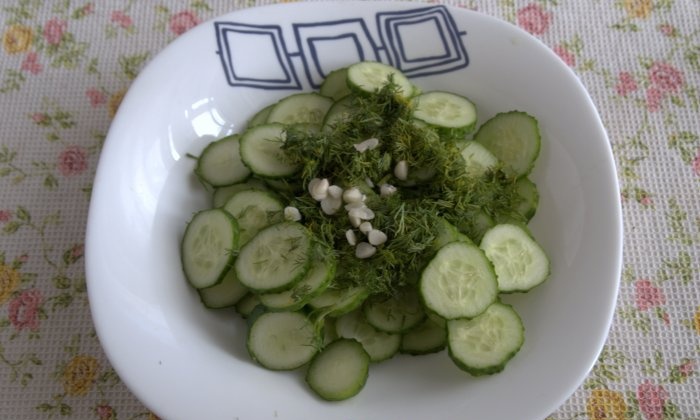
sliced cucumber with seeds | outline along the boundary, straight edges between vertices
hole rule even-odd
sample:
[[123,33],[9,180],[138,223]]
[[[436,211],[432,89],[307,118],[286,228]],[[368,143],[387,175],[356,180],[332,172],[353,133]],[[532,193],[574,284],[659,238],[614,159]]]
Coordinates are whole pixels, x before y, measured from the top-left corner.
[[268,312],[262,314],[255,319],[250,327],[247,339],[247,346],[249,353],[253,359],[266,368],[273,370],[292,370],[303,366],[313,358],[317,351],[319,340],[312,322],[304,315],[298,312]]
[[352,91],[365,95],[376,92],[386,85],[390,80],[396,85],[398,93],[405,97],[409,97],[413,95],[414,87],[405,75],[397,69],[393,67],[382,63],[366,61],[349,66],[347,75],[348,85]]
[[314,260],[304,278],[292,288],[279,293],[269,294],[261,294],[260,299],[263,304],[270,309],[279,310],[295,311],[300,309],[312,299],[321,294],[328,286],[334,277],[336,264],[334,259],[328,258],[323,260]]
[[325,115],[333,103],[331,98],[312,92],[294,94],[286,97],[279,101],[271,110],[267,119],[267,123],[281,123],[286,125],[297,124],[312,124],[318,126],[322,124]]
[[366,383],[369,371],[370,357],[359,342],[355,340],[341,338],[334,341],[327,346],[312,359],[306,375],[306,382],[315,393],[325,400],[334,401],[344,400],[352,397],[359,393]]
[[538,122],[535,118],[524,112],[515,111],[498,114],[483,124],[476,133],[474,139],[485,147],[504,164],[504,170],[508,176],[520,177],[528,174],[532,169],[540,151],[540,134]]
[[412,328],[423,320],[426,316],[425,312],[421,303],[419,295],[416,289],[412,287],[407,287],[388,297],[379,296],[368,299],[363,305],[363,313],[369,324],[381,331],[392,333],[402,333]]
[[197,162],[195,173],[203,180],[215,187],[230,185],[245,180],[250,174],[249,168],[244,165],[240,153],[240,135],[235,134],[210,143],[202,152]]
[[369,355],[372,362],[380,362],[388,359],[395,355],[399,349],[401,341],[401,335],[383,332],[376,329],[368,323],[360,310],[355,310],[338,318],[335,323],[337,335],[343,338],[354,339],[360,342]]
[[468,318],[477,316],[496,300],[498,291],[495,273],[491,264],[482,251],[475,245],[465,242],[453,242],[442,247],[423,271],[421,276],[419,288],[424,303],[427,308],[445,319]]
[[475,128],[477,119],[476,108],[472,102],[465,97],[451,93],[442,91],[430,91],[414,97],[411,101],[414,107],[413,117],[437,129],[445,129],[454,132],[456,136],[463,136],[470,132]]
[[413,328],[402,335],[400,347],[400,352],[405,354],[420,355],[438,352],[445,348],[447,340],[447,333],[444,319],[441,324],[429,317]]
[[240,283],[235,274],[235,270],[231,268],[219,284],[198,290],[202,303],[209,308],[216,309],[230,307],[236,304],[248,293],[248,289]]
[[312,252],[310,232],[301,224],[294,222],[281,222],[265,228],[259,232],[245,245],[241,249],[235,263],[236,274],[243,285],[258,293],[270,293],[279,292],[290,288],[303,278],[310,266]]
[[523,227],[513,224],[499,224],[486,232],[480,244],[486,256],[493,264],[497,277],[499,292],[522,292],[527,291],[542,283],[549,276],[549,260],[541,247],[529,234]]
[[319,92],[321,95],[329,97],[336,101],[349,94],[350,90],[347,83],[347,68],[340,68],[329,73],[320,86]]
[[244,245],[263,228],[283,220],[283,213],[284,207],[281,201],[274,193],[255,189],[248,189],[233,194],[226,203],[223,208],[235,217],[239,225],[240,237],[240,246]]
[[475,376],[496,373],[502,371],[509,360],[519,351],[524,341],[524,326],[519,316],[511,306],[498,302],[491,305],[485,312],[473,319],[447,320],[448,348],[450,357],[460,368]]
[[246,130],[242,135],[240,142],[240,150],[241,158],[245,165],[255,174],[265,178],[278,178],[292,175],[297,172],[300,166],[294,162],[290,162],[282,147],[285,140],[285,126],[277,123],[267,123]]
[[187,226],[181,244],[181,255],[183,268],[186,278],[194,288],[204,288],[212,286],[220,282],[228,272],[235,258],[233,251],[238,248],[239,234],[237,222],[229,213],[221,209],[211,209],[201,211],[195,214]]

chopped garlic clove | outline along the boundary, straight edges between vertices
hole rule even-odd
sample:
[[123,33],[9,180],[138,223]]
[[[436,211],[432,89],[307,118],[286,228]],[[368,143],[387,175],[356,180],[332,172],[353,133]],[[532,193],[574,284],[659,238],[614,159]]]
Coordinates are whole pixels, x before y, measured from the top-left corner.
[[376,253],[376,248],[372,245],[366,242],[360,242],[355,249],[355,255],[357,258],[364,259],[369,258]]
[[373,229],[367,234],[369,243],[375,246],[381,245],[385,243],[387,240],[387,235],[383,232],[381,230]]
[[361,191],[356,187],[352,187],[345,190],[343,193],[342,197],[345,202],[349,204],[354,203],[362,202],[363,195]]
[[330,187],[329,185],[327,192],[331,197],[339,199],[343,196],[343,189],[340,187],[336,185],[331,185]]
[[394,186],[390,184],[382,184],[380,187],[380,196],[385,197],[391,196],[392,195],[397,192],[397,188]]
[[301,216],[300,212],[297,208],[292,206],[289,206],[284,209],[284,218],[289,221],[300,221],[302,217]]
[[349,244],[349,245],[354,246],[357,244],[357,237],[353,229],[348,229],[345,233],[346,238]]
[[379,140],[376,138],[370,138],[358,143],[357,143],[353,145],[356,150],[361,153],[365,152],[365,151],[374,149],[375,148],[379,145]]
[[397,179],[404,181],[408,179],[408,165],[407,161],[403,160],[400,160],[396,165],[394,169],[394,175],[395,175]]
[[310,181],[308,185],[308,189],[310,194],[316,201],[320,201],[326,198],[328,194],[328,190],[330,185],[328,179],[323,179],[315,178]]
[[342,206],[342,199],[328,196],[320,201],[322,211],[328,215],[332,215],[338,212]]
[[371,223],[366,221],[364,222],[362,222],[359,226],[359,230],[366,235],[367,234],[373,229]]

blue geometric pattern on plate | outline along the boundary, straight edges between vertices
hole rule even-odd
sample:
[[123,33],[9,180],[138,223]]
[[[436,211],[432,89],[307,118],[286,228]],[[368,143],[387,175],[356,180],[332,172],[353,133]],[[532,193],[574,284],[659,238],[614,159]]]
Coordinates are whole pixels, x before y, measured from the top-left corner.
[[[446,6],[433,6],[400,11],[380,12],[375,14],[374,27],[361,17],[336,20],[291,24],[297,49],[293,51],[287,47],[280,25],[257,25],[234,22],[215,22],[214,27],[219,54],[227,82],[232,86],[240,86],[264,89],[285,89],[300,90],[305,88],[297,75],[299,66],[303,67],[305,85],[311,88],[318,88],[327,75],[333,70],[349,63],[365,60],[383,62],[394,66],[410,77],[428,76],[454,71],[468,66],[469,60],[463,41],[466,32],[460,31]],[[262,68],[251,61],[243,51],[252,49],[260,56],[276,57],[276,62]],[[338,50],[344,54],[339,59]]]

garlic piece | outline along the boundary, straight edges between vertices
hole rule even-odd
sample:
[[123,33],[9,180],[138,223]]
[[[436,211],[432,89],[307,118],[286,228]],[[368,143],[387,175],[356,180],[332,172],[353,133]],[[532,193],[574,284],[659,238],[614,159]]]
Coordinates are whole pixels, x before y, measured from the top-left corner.
[[343,193],[342,197],[345,202],[349,204],[351,203],[355,203],[362,202],[363,195],[361,191],[356,187],[352,187],[350,188],[345,190]]
[[387,235],[383,232],[381,230],[373,229],[367,235],[369,243],[375,246],[377,246],[383,244],[387,241]]
[[397,188],[396,187],[390,184],[382,184],[380,187],[380,196],[383,197],[387,197],[392,195],[397,192]]
[[364,259],[369,258],[376,253],[376,248],[372,245],[366,242],[360,242],[355,249],[355,255],[357,258]]
[[345,233],[346,238],[349,244],[349,245],[354,246],[357,244],[357,238],[355,233],[354,230],[350,229],[348,229]]
[[396,165],[394,169],[394,174],[396,178],[403,181],[407,180],[408,176],[408,164],[406,160],[400,160]]
[[352,208],[348,211],[348,215],[352,217],[357,217],[363,220],[370,220],[374,219],[375,215],[373,211],[369,208],[365,206],[364,207],[358,208]]
[[361,223],[362,223],[362,219],[356,216],[350,215],[349,214],[349,219],[350,223],[353,227],[358,228]]
[[364,222],[362,222],[359,226],[359,230],[366,235],[371,231],[372,231],[373,228],[370,222],[366,221]]
[[324,179],[315,178],[310,181],[308,185],[308,189],[310,194],[316,201],[320,201],[326,198],[328,194],[329,184],[328,179],[324,178]]
[[328,196],[320,201],[322,211],[328,215],[332,215],[338,212],[342,205],[342,199]]
[[343,189],[340,187],[336,185],[330,185],[327,190],[328,195],[329,195],[334,198],[341,198],[343,195]]
[[295,207],[291,206],[287,206],[284,210],[284,216],[285,220],[292,221],[300,221],[302,217],[301,216],[300,211]]
[[357,143],[353,145],[356,150],[361,153],[365,152],[365,151],[374,149],[375,148],[379,145],[379,140],[376,138],[369,138],[359,143]]

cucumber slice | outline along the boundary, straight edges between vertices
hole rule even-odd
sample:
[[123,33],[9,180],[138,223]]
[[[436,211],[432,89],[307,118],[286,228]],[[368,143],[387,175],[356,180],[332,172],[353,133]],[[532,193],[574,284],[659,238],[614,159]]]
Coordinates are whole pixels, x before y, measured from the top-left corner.
[[270,104],[259,111],[249,120],[247,124],[247,128],[249,128],[266,123],[269,115],[272,109],[276,104]]
[[419,288],[424,303],[427,308],[445,319],[470,318],[477,316],[496,300],[498,291],[496,277],[492,265],[481,250],[475,245],[465,242],[453,242],[440,249],[424,270],[421,276]]
[[536,184],[526,177],[523,177],[517,180],[515,187],[519,198],[515,207],[516,212],[522,216],[528,221],[536,214],[539,202],[539,193]]
[[250,327],[247,339],[247,349],[252,358],[265,368],[273,370],[291,370],[301,367],[310,361],[317,352],[318,340],[313,324],[306,316],[298,312],[266,312],[257,317]]
[[341,338],[332,342],[313,358],[306,375],[306,382],[315,393],[325,400],[336,401],[348,399],[358,394],[365,385],[369,373],[370,357],[360,343],[354,340]]
[[227,212],[221,209],[210,209],[197,212],[188,224],[181,243],[181,254],[183,269],[188,282],[195,288],[204,288],[212,286],[220,282],[228,272],[234,259],[233,251],[238,248],[239,234],[238,225],[235,219]]
[[474,177],[482,177],[486,172],[495,170],[498,166],[499,162],[497,158],[491,152],[478,142],[470,141],[461,149],[461,154],[465,162],[467,174]]
[[250,189],[236,192],[226,203],[223,208],[236,218],[239,226],[240,236],[239,242],[242,247],[263,228],[279,222],[283,220],[283,214],[284,206],[276,195],[270,192],[254,189]]
[[210,143],[202,152],[197,162],[195,173],[204,181],[215,187],[230,185],[243,181],[250,175],[250,170],[242,163],[240,152],[240,135],[235,134]]
[[415,327],[402,335],[400,347],[400,352],[405,354],[418,355],[428,354],[438,352],[445,348],[447,341],[447,333],[444,319],[442,321],[442,325],[435,321],[429,317]]
[[273,293],[289,289],[304,277],[310,266],[312,250],[310,234],[304,226],[295,222],[281,222],[265,228],[259,232],[245,245],[241,249],[234,265],[238,277],[242,284],[253,291],[260,293]]
[[363,312],[366,319],[369,324],[380,331],[391,333],[402,333],[412,328],[421,322],[426,316],[417,291],[414,287],[402,289],[395,294],[389,297],[378,296],[368,299],[363,305]]
[[309,270],[303,279],[291,289],[282,292],[271,294],[264,294],[260,295],[260,300],[268,309],[293,311],[301,309],[307,303],[312,299],[321,294],[328,286],[334,277],[336,264],[334,259],[327,259],[323,261],[317,260],[313,261]]
[[357,308],[362,305],[369,295],[369,291],[363,287],[353,287],[346,289],[327,289],[321,294],[308,303],[312,308],[321,312],[326,316],[332,316],[337,317],[349,312]]
[[466,235],[460,232],[458,228],[442,218],[439,218],[436,224],[436,233],[435,238],[431,247],[432,251],[436,252],[444,246],[453,242],[460,241],[471,242],[470,238]]
[[365,95],[375,92],[387,84],[390,78],[397,87],[397,92],[404,97],[410,97],[414,91],[414,87],[405,75],[397,69],[393,67],[382,63],[366,61],[354,64],[348,67],[347,81],[350,89],[355,92]]
[[491,305],[485,312],[473,319],[447,320],[448,349],[451,359],[462,369],[475,376],[496,373],[502,371],[509,360],[513,358],[522,346],[524,339],[524,327],[519,316],[511,306],[498,302]]
[[269,189],[264,182],[258,179],[250,178],[243,182],[231,185],[216,188],[213,193],[212,198],[212,207],[223,207],[231,196],[240,191],[251,189],[255,189],[265,191]]
[[474,140],[480,143],[484,146],[505,165],[504,172],[510,176],[521,177],[527,175],[532,169],[539,154],[541,138],[537,119],[524,112],[513,111],[498,114],[483,124],[475,135]]
[[472,240],[476,244],[480,243],[481,240],[486,231],[496,225],[494,218],[484,211],[480,209],[465,213],[462,219],[457,224],[458,229]]
[[324,118],[323,125],[323,130],[328,130],[332,129],[334,125],[343,120],[348,118],[352,114],[353,108],[352,104],[353,100],[352,96],[345,96],[334,103],[329,110]]
[[240,152],[241,158],[245,165],[254,173],[264,178],[279,178],[292,175],[297,172],[300,166],[294,162],[290,162],[282,147],[284,143],[285,135],[285,126],[277,123],[266,123],[246,130],[242,135],[240,142]]
[[258,306],[262,306],[258,295],[254,293],[248,293],[235,304],[235,310],[246,320]]
[[413,117],[439,130],[446,129],[455,134],[455,137],[463,136],[470,132],[475,128],[477,119],[476,108],[472,102],[465,97],[451,93],[442,91],[430,91],[414,97],[411,101],[414,107]]
[[340,68],[329,73],[320,86],[319,93],[324,96],[332,98],[335,101],[337,101],[350,93],[350,90],[347,84],[347,68]]
[[220,283],[203,289],[198,289],[201,301],[206,307],[214,309],[225,308],[233,306],[239,302],[248,292],[248,289],[240,283],[235,274],[235,269],[229,269],[227,273]]
[[337,335],[343,338],[354,339],[361,343],[366,352],[368,353],[372,362],[380,362],[388,359],[395,355],[399,349],[401,341],[401,335],[388,333],[377,330],[368,323],[360,310],[355,310],[338,318],[335,323]]
[[497,277],[499,292],[522,292],[527,291],[542,283],[548,277],[550,268],[548,257],[540,246],[528,233],[524,228],[514,224],[499,224],[486,232],[480,244],[486,256],[493,264]]
[[297,124],[310,124],[320,126],[326,113],[333,103],[332,99],[314,92],[294,94],[286,97],[281,100],[273,107],[268,116],[267,123],[281,123],[286,125]]

